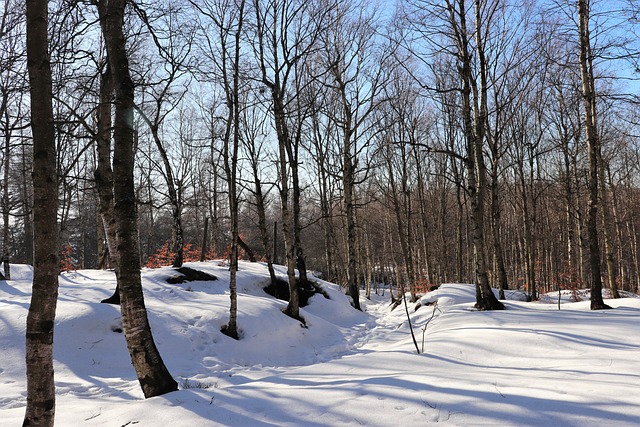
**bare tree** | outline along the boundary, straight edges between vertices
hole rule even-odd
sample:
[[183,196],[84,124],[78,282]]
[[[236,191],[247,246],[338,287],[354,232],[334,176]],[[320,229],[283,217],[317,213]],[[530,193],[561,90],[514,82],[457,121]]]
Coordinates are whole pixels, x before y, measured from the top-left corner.
[[[255,198],[255,208],[258,219],[257,223],[264,252],[264,257],[269,271],[271,283],[275,286],[277,281],[275,270],[273,265],[274,261],[272,254],[275,243],[270,236],[267,224],[267,212],[268,194],[273,185],[263,181],[261,170],[266,152],[266,142],[265,117],[262,111],[255,106],[252,108],[244,108],[242,120],[243,133],[242,140],[253,179],[253,190],[250,190]],[[266,190],[262,187],[266,185]]]
[[476,307],[481,310],[504,309],[503,304],[498,301],[491,289],[488,278],[486,241],[484,228],[485,220],[485,201],[488,185],[484,149],[488,111],[488,66],[485,47],[487,32],[498,9],[498,1],[485,2],[480,0],[474,0],[472,10],[467,8],[468,2],[464,0],[446,0],[442,5],[431,2],[416,2],[422,18],[418,25],[426,25],[425,18],[434,19],[440,23],[436,30],[425,28],[420,29],[427,39],[436,40],[432,38],[437,34],[441,41],[434,41],[435,48],[446,52],[455,58],[458,75],[458,87],[445,89],[459,91],[461,104],[460,114],[465,145],[463,156],[466,169],[466,188],[470,203],[470,219],[472,230],[473,250],[476,290]]
[[126,0],[105,1],[101,0],[97,4],[108,60],[112,75],[115,95],[114,144],[113,174],[114,192],[114,210],[118,243],[119,273],[117,277],[120,295],[123,326],[128,349],[143,392],[147,398],[177,390],[177,384],[168,371],[155,345],[149,324],[142,290],[138,244],[137,213],[133,174],[135,152],[133,131],[134,85],[130,75],[125,36],[123,32]]
[[[297,0],[270,0],[265,2],[254,0],[253,5],[256,20],[254,30],[256,38],[254,49],[260,72],[259,79],[267,90],[269,103],[278,142],[278,171],[282,221],[282,229],[285,242],[287,270],[290,294],[289,303],[285,311],[291,317],[300,319],[298,288],[295,275],[296,265],[299,269],[305,265],[299,262],[301,246],[296,244],[299,230],[295,230],[295,224],[299,224],[299,218],[294,218],[299,212],[299,199],[298,172],[299,168],[298,149],[300,141],[301,122],[300,99],[301,93],[297,74],[303,70],[302,64],[316,47],[321,28],[326,24],[328,10],[319,2],[301,2]],[[293,189],[293,201],[290,193]],[[289,205],[293,203],[293,211]]]
[[[119,271],[118,266],[118,257],[116,225],[113,202],[113,173],[111,165],[112,100],[113,90],[113,84],[109,65],[105,63],[104,70],[101,74],[100,89],[100,101],[98,106],[96,142],[97,162],[94,177],[98,194],[99,212],[103,227],[106,244],[105,251],[117,276]],[[114,294],[101,302],[105,303],[120,304],[120,298],[119,289],[117,285]]]
[[604,303],[602,295],[601,257],[598,233],[598,225],[599,176],[600,172],[599,162],[601,158],[601,145],[598,132],[598,115],[596,102],[595,83],[593,69],[593,56],[591,48],[590,21],[590,0],[578,0],[579,38],[580,54],[579,58],[584,110],[584,123],[589,159],[589,194],[588,207],[587,234],[589,245],[589,262],[591,273],[591,309],[595,310],[612,308]]
[[48,50],[48,0],[29,0],[26,4],[27,53],[31,103],[31,124],[33,140],[34,244],[34,271],[31,303],[28,312],[26,332],[27,403],[23,426],[53,426],[55,411],[55,391],[53,361],[53,341],[54,323],[58,292],[58,227],[57,220],[58,194],[57,180],[55,131],[53,118],[51,68]]
[[[183,263],[183,251],[185,242],[182,216],[184,208],[184,188],[186,184],[172,165],[167,141],[163,141],[163,128],[169,116],[180,104],[187,91],[189,71],[192,46],[193,31],[187,21],[182,21],[179,7],[174,4],[166,4],[158,12],[159,16],[150,17],[144,9],[137,8],[138,14],[146,26],[155,45],[162,65],[147,73],[146,80],[158,80],[152,82],[147,81],[143,91],[143,100],[136,110],[151,132],[151,137],[160,156],[162,165],[161,172],[166,184],[173,225],[171,244],[171,250],[174,254],[173,267],[181,267]],[[144,98],[151,98],[145,103]]]
[[[28,126],[24,101],[27,90],[27,84],[24,76],[25,58],[24,33],[24,6],[14,1],[5,1],[0,12],[1,16],[0,25],[0,128],[2,147],[0,167],[2,171],[1,189],[2,231],[2,251],[0,255],[3,266],[4,279],[10,280],[10,265],[12,254],[16,252],[11,243],[11,216],[18,206],[30,206],[30,201],[19,196],[18,186],[12,182],[11,172],[18,145],[18,133]],[[30,213],[23,218],[25,224],[30,224]]]
[[358,176],[359,171],[358,164],[368,145],[372,121],[371,116],[381,102],[384,96],[382,89],[386,78],[386,69],[382,66],[389,52],[378,51],[375,44],[376,24],[376,15],[362,10],[367,7],[361,3],[348,6],[339,6],[332,12],[335,16],[333,25],[323,33],[323,68],[326,72],[325,83],[333,94],[335,110],[328,115],[334,121],[339,134],[339,142],[341,162],[341,178],[343,190],[343,210],[346,222],[347,268],[348,292],[356,309],[360,309],[357,259],[356,200],[356,187],[363,178]]

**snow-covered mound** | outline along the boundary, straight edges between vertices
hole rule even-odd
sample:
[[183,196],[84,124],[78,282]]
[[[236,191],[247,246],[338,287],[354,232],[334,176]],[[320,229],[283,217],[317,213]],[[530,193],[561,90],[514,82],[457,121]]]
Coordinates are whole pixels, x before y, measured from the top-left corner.
[[[155,340],[169,369],[178,381],[190,386],[224,383],[237,370],[259,367],[265,376],[269,367],[285,367],[305,365],[334,359],[351,350],[355,344],[345,335],[355,325],[365,322],[368,316],[351,308],[346,297],[338,286],[315,279],[330,297],[314,295],[309,306],[300,310],[307,326],[281,313],[287,304],[270,296],[262,289],[269,281],[265,264],[241,262],[238,274],[238,321],[241,339],[237,341],[221,333],[220,329],[228,320],[229,303],[228,290],[228,267],[218,261],[186,264],[221,278],[215,281],[195,281],[174,285],[167,283],[166,279],[176,274],[173,268],[144,269],[142,274],[147,308]],[[126,394],[141,399],[122,332],[119,307],[99,303],[116,289],[114,272],[84,270],[63,273],[60,277],[60,294],[56,320],[55,341],[56,375],[59,393],[79,393],[88,397],[114,393],[114,388],[106,383],[117,377]],[[30,297],[31,267],[13,265],[12,280],[0,286],[0,344],[3,350],[0,372],[5,378],[11,376],[10,387],[2,388],[0,408],[24,406],[24,325]]]

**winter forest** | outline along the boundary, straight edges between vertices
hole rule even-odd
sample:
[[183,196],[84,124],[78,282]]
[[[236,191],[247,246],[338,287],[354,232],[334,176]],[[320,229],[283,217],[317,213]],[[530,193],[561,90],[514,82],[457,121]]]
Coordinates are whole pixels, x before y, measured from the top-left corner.
[[58,295],[65,274],[88,270],[114,271],[115,279],[102,300],[121,310],[125,341],[144,397],[158,396],[179,389],[153,340],[143,297],[144,270],[172,267],[201,281],[195,262],[225,263],[227,307],[221,334],[240,342],[247,335],[238,306],[248,262],[264,263],[271,294],[286,301],[282,311],[305,328],[310,317],[301,309],[316,292],[330,297],[319,283],[335,283],[354,310],[364,311],[370,300],[383,296],[411,320],[408,307],[445,283],[474,283],[470,306],[479,312],[503,310],[509,292],[535,303],[556,292],[559,309],[562,292],[588,292],[589,310],[611,309],[613,299],[637,294],[640,281],[640,6],[634,0],[170,0],[3,0],[0,24],[0,179],[2,289],[27,265],[34,266],[26,327],[26,425],[54,425],[53,335]]

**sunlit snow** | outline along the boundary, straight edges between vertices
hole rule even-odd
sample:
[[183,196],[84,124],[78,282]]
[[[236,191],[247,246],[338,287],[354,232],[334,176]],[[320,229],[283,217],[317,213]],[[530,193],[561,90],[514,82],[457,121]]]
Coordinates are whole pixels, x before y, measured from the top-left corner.
[[[302,311],[307,327],[280,312],[287,305],[262,291],[269,278],[264,264],[241,262],[238,276],[240,341],[235,341],[219,332],[228,319],[228,267],[218,262],[190,263],[189,266],[218,276],[219,280],[169,285],[164,280],[173,274],[172,269],[142,270],[145,298],[156,343],[170,371],[182,387],[179,392],[144,400],[125,346],[118,307],[98,302],[112,294],[115,284],[113,272],[86,270],[61,274],[55,337],[56,382],[57,392],[56,425],[61,426],[364,426],[419,426],[439,423],[463,426],[640,426],[640,297],[606,301],[614,310],[590,312],[588,301],[572,303],[565,297],[559,311],[553,294],[541,302],[506,301],[507,311],[479,312],[472,309],[475,291],[472,285],[447,284],[423,298],[419,309],[408,303],[417,343],[425,352],[417,355],[410,335],[404,306],[391,311],[389,294],[362,301],[365,312],[354,311],[339,286],[319,281],[331,299],[316,294]],[[24,331],[30,295],[31,270],[26,266],[12,265],[12,280],[0,284],[0,426],[20,426],[26,401],[24,354]]]

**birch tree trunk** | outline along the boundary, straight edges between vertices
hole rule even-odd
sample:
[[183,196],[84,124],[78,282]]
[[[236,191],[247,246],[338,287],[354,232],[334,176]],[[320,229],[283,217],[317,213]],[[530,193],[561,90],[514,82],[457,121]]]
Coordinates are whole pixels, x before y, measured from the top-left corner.
[[55,413],[55,392],[53,358],[53,343],[54,323],[58,292],[59,263],[58,258],[59,242],[57,218],[58,196],[58,183],[56,165],[55,131],[53,118],[51,68],[48,50],[48,0],[28,0],[26,4],[27,60],[31,101],[31,125],[33,140],[33,189],[34,203],[33,207],[34,227],[34,269],[32,293],[26,324],[26,354],[27,404],[23,426],[53,426]]

